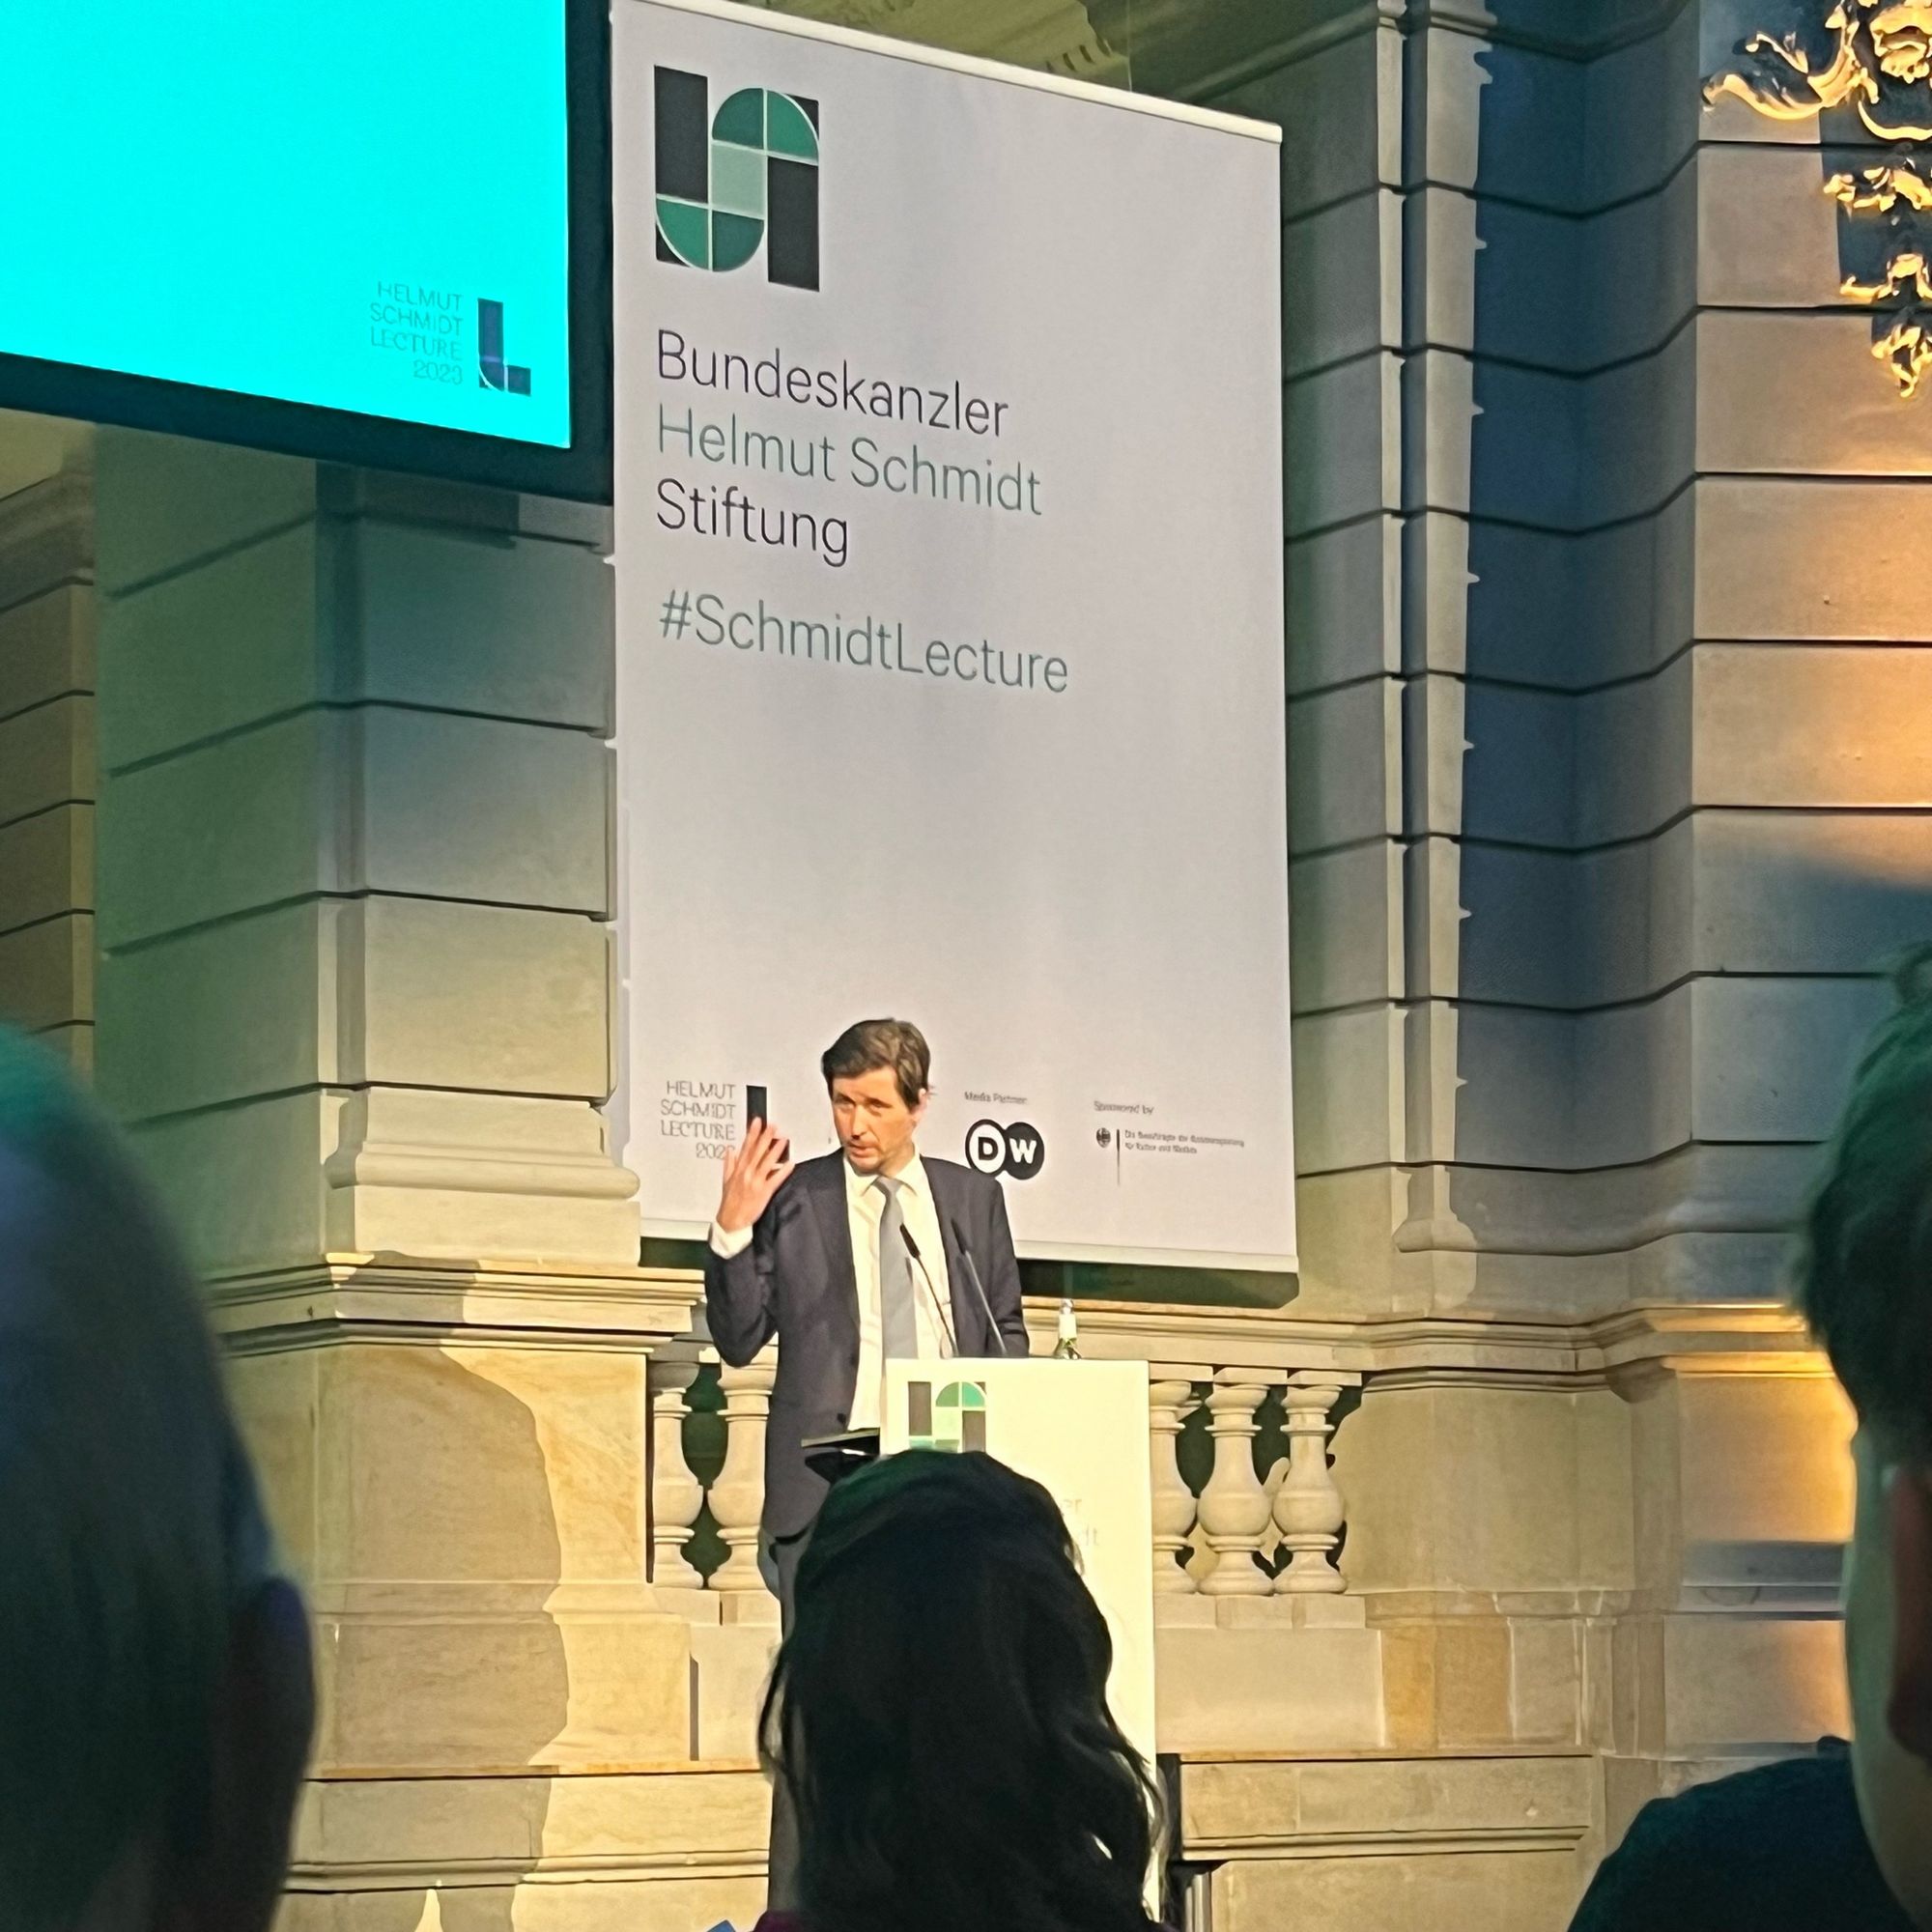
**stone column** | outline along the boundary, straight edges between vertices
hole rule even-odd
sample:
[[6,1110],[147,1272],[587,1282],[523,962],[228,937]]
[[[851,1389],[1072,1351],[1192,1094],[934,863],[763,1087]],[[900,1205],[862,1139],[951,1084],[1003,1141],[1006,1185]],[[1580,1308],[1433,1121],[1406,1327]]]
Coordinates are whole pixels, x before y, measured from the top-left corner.
[[1153,1540],[1153,1590],[1156,1595],[1192,1595],[1199,1587],[1179,1560],[1199,1513],[1199,1502],[1180,1475],[1177,1456],[1179,1438],[1187,1415],[1196,1405],[1191,1380],[1154,1380],[1150,1383],[1150,1440]]
[[700,1589],[704,1580],[685,1552],[705,1499],[703,1487],[687,1463],[682,1431],[690,1409],[686,1397],[700,1369],[696,1360],[652,1360],[648,1370],[652,1435],[650,1480],[651,1544],[650,1578],[655,1588]]
[[743,1368],[723,1367],[720,1374],[726,1435],[725,1461],[710,1491],[710,1503],[728,1555],[710,1582],[713,1590],[732,1599],[747,1598],[775,1604],[759,1566],[759,1528],[764,1503],[764,1458],[771,1394],[776,1377],[776,1355],[769,1350]]
[[505,1766],[658,1761],[689,1750],[686,1625],[657,1608],[646,1579],[646,1355],[653,1336],[684,1328],[694,1289],[639,1269],[633,1180],[611,1158],[599,1107],[611,1089],[611,592],[598,514],[124,432],[102,432],[97,462],[101,593],[100,1081],[185,1223],[236,1355],[235,1387],[289,1552],[313,1592],[324,1690],[318,1776],[433,1768],[446,1777]]
[[95,597],[93,580],[93,497],[86,439],[72,427],[13,419],[4,430],[12,473],[0,474],[0,1018],[41,1033],[84,1070],[92,1065],[94,1000]]
[[1275,1496],[1273,1514],[1290,1558],[1274,1581],[1277,1593],[1293,1596],[1342,1594],[1346,1585],[1332,1559],[1345,1519],[1344,1499],[1329,1463],[1328,1442],[1332,1432],[1331,1413],[1341,1394],[1340,1383],[1311,1371],[1291,1375],[1284,1394],[1285,1428],[1290,1443],[1288,1465]]
[[1279,61],[1208,103],[1281,126],[1286,622],[1295,1126],[1300,1309],[1356,1312],[1396,1298],[1387,1236],[1405,1149],[1408,1032],[1405,1024],[1403,544],[1403,58],[1401,9],[1379,7],[1308,20],[1300,38],[1284,14]]
[[1253,1442],[1258,1431],[1256,1411],[1267,1394],[1269,1374],[1227,1371],[1218,1376],[1207,1399],[1214,1448],[1213,1468],[1199,1500],[1199,1520],[1216,1560],[1200,1587],[1205,1596],[1263,1597],[1271,1593],[1272,1581],[1255,1561],[1271,1519],[1270,1503],[1254,1465]]

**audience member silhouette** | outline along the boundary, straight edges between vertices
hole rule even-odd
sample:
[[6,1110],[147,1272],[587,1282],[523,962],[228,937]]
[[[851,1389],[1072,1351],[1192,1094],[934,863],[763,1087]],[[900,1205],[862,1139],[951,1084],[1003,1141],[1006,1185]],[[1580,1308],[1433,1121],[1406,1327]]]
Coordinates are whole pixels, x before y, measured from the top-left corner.
[[264,1932],[285,1877],[290,1827],[312,1725],[310,1653],[301,1600],[277,1575],[249,1463],[236,1434],[195,1292],[174,1245],[114,1135],[49,1055],[0,1028],[0,1923],[11,1932]]
[[1572,1932],[1652,1932],[1676,1926],[1710,1932],[1818,1932],[1856,1927],[1861,1932],[1911,1932],[1911,1925],[1878,1870],[1860,1817],[1848,1747],[1842,1739],[1822,1739],[1811,1751],[1719,1778],[1645,1805],[1594,1879],[1573,1922]]
[[767,1757],[792,1796],[800,1833],[799,1917],[769,1916],[763,1927],[778,1932],[1148,1932],[1143,1899],[1153,1855],[1158,1806],[1146,1768],[1110,1715],[1105,1695],[1113,1649],[1058,1509],[1044,1490],[985,1456],[912,1452],[861,1471],[832,1491],[798,1570],[795,1625],[780,1655],[760,1726]]
[[1855,1736],[1852,1746],[1727,1778],[1647,1807],[1586,1894],[1572,1932],[1673,1924],[1767,1932],[1932,1926],[1932,945],[1909,954],[1896,972],[1897,1008],[1869,1039],[1804,1220],[1796,1265],[1796,1296],[1856,1409],[1856,1517],[1843,1579],[1847,1662]]

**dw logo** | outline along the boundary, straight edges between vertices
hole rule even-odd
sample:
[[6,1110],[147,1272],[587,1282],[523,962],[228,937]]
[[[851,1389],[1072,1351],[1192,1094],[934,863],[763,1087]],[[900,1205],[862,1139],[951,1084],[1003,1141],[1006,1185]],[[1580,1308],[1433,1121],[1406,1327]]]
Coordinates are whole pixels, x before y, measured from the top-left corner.
[[818,102],[757,87],[734,91],[710,117],[706,76],[662,67],[655,69],[656,251],[658,259],[721,273],[750,262],[763,242],[769,282],[813,291],[819,287]]
[[995,1176],[1004,1175],[1016,1180],[1030,1180],[1041,1171],[1045,1157],[1043,1139],[1037,1128],[1023,1122],[1005,1126],[984,1119],[968,1129],[965,1151],[968,1162],[979,1173]]

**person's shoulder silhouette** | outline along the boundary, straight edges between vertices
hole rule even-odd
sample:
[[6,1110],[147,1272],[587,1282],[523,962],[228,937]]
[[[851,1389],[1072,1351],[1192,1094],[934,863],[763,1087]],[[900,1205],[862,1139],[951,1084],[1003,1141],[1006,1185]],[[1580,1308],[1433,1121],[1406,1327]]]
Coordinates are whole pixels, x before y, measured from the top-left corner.
[[1860,1819],[1848,1752],[1840,1740],[1827,1739],[1815,1751],[1716,1779],[1643,1806],[1618,1849],[1600,1867],[1572,1922],[1571,1932],[1651,1932],[1665,1925],[1692,1932],[1912,1932],[1911,1922],[1887,1887],[1870,1850]]

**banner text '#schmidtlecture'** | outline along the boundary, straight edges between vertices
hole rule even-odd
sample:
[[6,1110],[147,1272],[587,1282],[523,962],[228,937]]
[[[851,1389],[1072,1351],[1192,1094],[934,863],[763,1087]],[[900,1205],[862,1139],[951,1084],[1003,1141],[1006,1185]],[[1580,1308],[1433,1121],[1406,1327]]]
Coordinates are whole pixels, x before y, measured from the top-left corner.
[[1016,691],[1042,691],[1058,696],[1067,690],[1071,672],[1062,656],[1004,649],[983,639],[975,642],[936,639],[907,647],[904,622],[876,616],[848,622],[838,612],[828,619],[788,617],[758,602],[754,610],[732,609],[717,593],[673,589],[664,598],[659,612],[660,637],[673,640],[688,638],[710,649],[727,646],[738,653],[807,661],[857,670],[871,670]]

